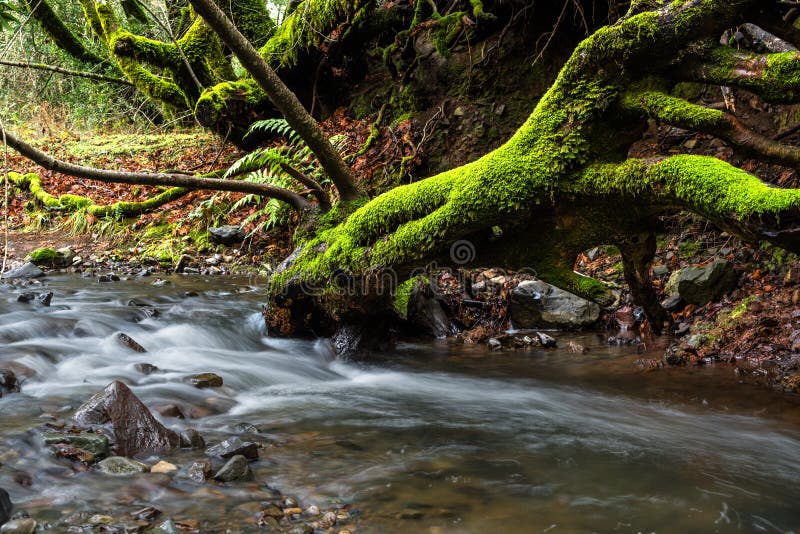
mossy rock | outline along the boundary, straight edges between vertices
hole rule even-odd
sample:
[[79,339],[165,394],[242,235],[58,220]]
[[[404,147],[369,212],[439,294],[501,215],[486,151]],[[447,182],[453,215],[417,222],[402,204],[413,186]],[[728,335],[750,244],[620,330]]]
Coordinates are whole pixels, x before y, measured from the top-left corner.
[[28,256],[27,260],[38,266],[55,266],[58,262],[59,256],[55,249],[47,247],[42,247],[31,252]]

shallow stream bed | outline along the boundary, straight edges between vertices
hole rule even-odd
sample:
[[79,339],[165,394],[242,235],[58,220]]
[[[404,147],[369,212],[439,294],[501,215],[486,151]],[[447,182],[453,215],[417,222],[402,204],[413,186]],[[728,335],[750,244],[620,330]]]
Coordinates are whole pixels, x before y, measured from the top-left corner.
[[[654,344],[644,356],[634,348],[606,346],[606,333],[555,334],[564,348],[570,339],[591,349],[583,355],[556,348],[489,353],[486,348],[441,341],[403,344],[366,362],[333,361],[326,342],[267,338],[260,314],[263,290],[254,279],[175,277],[162,288],[145,279],[100,284],[90,279],[61,276],[44,279],[43,286],[54,293],[50,307],[16,302],[19,293],[46,289],[0,286],[0,367],[34,371],[22,384],[22,393],[0,397],[0,487],[8,490],[16,506],[60,533],[59,519],[78,510],[120,515],[152,504],[169,517],[198,520],[206,532],[259,532],[256,519],[268,485],[296,498],[302,506],[347,506],[352,517],[343,524],[354,532],[484,533],[500,528],[503,532],[800,532],[800,406],[790,398],[738,384],[730,367],[647,371],[633,365],[641,357],[658,357],[663,348]],[[151,408],[174,403],[196,418],[161,418],[170,428],[196,427],[211,445],[234,435],[265,444],[259,461],[252,464],[256,481],[229,485],[197,484],[184,476],[185,470],[203,451],[179,451],[163,458],[182,468],[175,474],[148,474],[116,479],[56,458],[41,443],[39,427],[53,417],[67,419],[74,409],[114,379],[123,380]],[[223,388],[198,390],[182,382],[185,375],[213,371],[224,378]],[[149,352],[139,354],[118,342],[116,333],[126,332]],[[161,370],[146,376],[134,370],[137,363],[151,363]],[[131,299],[159,310],[153,317]]]

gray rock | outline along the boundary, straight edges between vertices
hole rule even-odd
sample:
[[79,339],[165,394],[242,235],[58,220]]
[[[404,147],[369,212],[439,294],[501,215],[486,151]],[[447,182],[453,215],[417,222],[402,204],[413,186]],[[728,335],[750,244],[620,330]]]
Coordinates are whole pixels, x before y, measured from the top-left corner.
[[195,461],[189,468],[187,474],[190,479],[196,482],[204,482],[211,478],[213,471],[211,461],[207,459]]
[[248,463],[247,458],[241,455],[235,455],[214,475],[214,479],[223,482],[230,482],[250,480],[254,477]]
[[502,344],[498,339],[494,338],[490,338],[488,342],[488,346],[490,350],[494,351],[501,350],[502,348]]
[[258,444],[253,442],[245,442],[237,437],[233,437],[209,448],[205,451],[208,456],[218,456],[224,458],[230,458],[237,455],[241,455],[249,459],[256,459],[259,457],[258,450]]
[[132,350],[136,352],[143,353],[148,351],[143,347],[131,337],[125,333],[119,332],[116,337],[119,342]]
[[37,522],[30,518],[22,518],[9,521],[0,527],[0,533],[5,534],[32,534],[36,531]]
[[407,319],[413,324],[427,334],[440,339],[448,336],[451,332],[450,321],[441,304],[432,291],[428,283],[422,283],[418,281],[414,285],[410,293],[407,308]]
[[542,347],[556,347],[557,343],[556,339],[544,333],[540,332],[535,332],[538,338]]
[[223,384],[223,380],[220,376],[213,373],[202,373],[184,377],[182,381],[197,388],[204,388],[221,387]]
[[152,532],[162,534],[181,534],[181,532],[176,525],[172,519],[168,519],[163,522],[157,526],[153,528]]
[[675,312],[680,310],[684,304],[682,297],[678,294],[671,295],[661,302],[662,307],[666,310],[671,312]]
[[670,270],[666,265],[661,264],[653,266],[653,274],[656,276],[664,276],[670,273]]
[[0,488],[0,525],[2,525],[8,521],[11,517],[11,513],[13,508],[10,498],[8,494],[4,489]]
[[738,281],[738,277],[731,263],[725,260],[718,260],[704,267],[688,267],[672,273],[665,287],[665,293],[672,295],[678,294],[687,303],[702,306],[735,288]]
[[245,233],[239,226],[231,225],[225,225],[225,226],[213,228],[209,228],[210,239],[212,243],[226,245],[230,245],[242,242],[245,238]]
[[51,433],[43,435],[43,443],[48,446],[59,444],[66,444],[90,452],[96,457],[101,458],[109,456],[110,452],[109,440],[107,436],[99,434],[89,433],[78,434],[56,433]]
[[149,375],[158,371],[160,369],[156,366],[148,363],[138,363],[134,365],[134,369],[138,372],[145,375]]
[[117,456],[113,456],[100,461],[97,465],[98,469],[104,474],[118,476],[127,476],[149,472],[149,466],[126,457]]
[[0,279],[24,279],[37,278],[45,276],[45,273],[34,264],[30,262],[28,262],[19,267],[6,272],[1,275]]
[[74,418],[79,425],[103,425],[110,423],[114,429],[116,454],[133,457],[143,453],[159,453],[168,451],[179,446],[180,438],[176,433],[165,428],[124,383],[115,381],[94,396],[76,411]]
[[201,449],[205,448],[205,443],[204,439],[196,429],[192,428],[188,428],[180,434],[181,446],[182,448]]
[[510,304],[511,316],[515,325],[521,328],[533,328],[541,326],[549,326],[563,328],[569,328],[589,326],[599,319],[600,307],[595,303],[582,298],[539,280],[521,282],[512,292]]

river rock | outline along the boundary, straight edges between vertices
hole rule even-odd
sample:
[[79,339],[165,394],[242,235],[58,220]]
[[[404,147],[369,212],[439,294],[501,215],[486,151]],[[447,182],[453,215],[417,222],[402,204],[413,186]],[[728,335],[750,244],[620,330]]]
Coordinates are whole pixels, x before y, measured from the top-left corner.
[[2,397],[3,393],[16,393],[20,391],[20,384],[14,372],[9,369],[2,368],[4,369],[0,369],[0,397]]
[[512,292],[510,303],[511,316],[515,325],[521,328],[533,328],[543,326],[549,326],[563,328],[585,327],[594,323],[599,319],[600,308],[597,304],[565,291],[539,280],[521,282]]
[[253,442],[245,442],[237,437],[233,437],[216,445],[210,447],[205,451],[208,456],[218,456],[224,458],[230,458],[236,455],[241,455],[249,459],[256,459],[259,457],[258,448],[258,444]]
[[679,295],[686,303],[702,306],[735,288],[738,281],[738,276],[732,264],[726,260],[717,260],[704,267],[691,266],[675,271],[670,277],[665,287],[665,292],[669,295]]
[[24,279],[37,278],[45,276],[45,273],[34,264],[30,262],[28,262],[17,268],[10,270],[0,275],[0,279],[4,279],[8,280],[13,279]]
[[4,489],[0,488],[0,526],[7,522],[10,518],[13,507],[8,493]]
[[100,461],[97,465],[98,469],[105,474],[117,476],[128,476],[141,473],[145,473],[149,471],[149,467],[145,464],[122,456],[113,456]]
[[0,527],[0,533],[5,534],[32,534],[36,531],[37,522],[30,518],[12,519]]
[[43,441],[45,445],[50,446],[61,444],[65,444],[92,453],[95,457],[102,458],[109,456],[110,452],[109,440],[107,436],[101,434],[91,433],[76,434],[56,433],[50,433],[43,436]]
[[143,353],[148,351],[143,347],[131,337],[125,333],[119,332],[116,337],[119,342],[132,350],[136,352]]
[[180,443],[182,448],[201,449],[205,448],[205,442],[201,434],[195,428],[186,428],[180,435]]
[[117,455],[134,456],[144,453],[159,453],[168,451],[180,445],[180,439],[176,433],[164,427],[126,385],[119,381],[110,383],[103,391],[96,394],[75,412],[74,420],[81,425],[105,424],[110,423],[113,428],[115,437],[115,448]]
[[138,363],[134,365],[134,369],[138,372],[145,375],[149,375],[158,371],[159,369],[158,367],[152,364],[146,363]]
[[230,245],[242,242],[245,238],[245,233],[240,226],[232,225],[226,225],[219,227],[213,227],[208,229],[211,242],[215,244]]
[[169,473],[177,470],[178,468],[177,466],[171,463],[162,460],[153,465],[150,469],[150,472],[155,473]]
[[537,336],[542,347],[557,347],[557,340],[551,336],[541,332],[536,332],[536,336]]
[[252,480],[253,474],[248,464],[247,457],[240,455],[235,455],[214,475],[213,479],[223,482],[233,482],[237,481]]
[[210,479],[213,473],[211,460],[205,459],[194,461],[189,468],[187,474],[191,480],[202,483]]
[[425,333],[436,338],[444,338],[451,333],[450,321],[441,304],[432,291],[429,283],[422,283],[416,282],[410,293],[407,308],[407,317],[410,322]]
[[214,373],[202,373],[184,377],[182,381],[197,388],[204,388],[221,387],[223,384],[223,379],[218,375]]

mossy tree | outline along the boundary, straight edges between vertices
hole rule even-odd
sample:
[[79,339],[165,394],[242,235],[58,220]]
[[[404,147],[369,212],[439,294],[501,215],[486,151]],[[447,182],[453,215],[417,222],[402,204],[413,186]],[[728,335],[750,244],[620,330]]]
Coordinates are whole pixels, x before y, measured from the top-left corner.
[[[302,207],[305,222],[296,235],[296,250],[272,279],[268,323],[283,333],[323,333],[337,322],[392,309],[392,295],[368,281],[391,271],[399,282],[413,275],[416,268],[434,260],[444,266],[452,243],[468,239],[476,249],[475,262],[511,268],[532,268],[546,281],[603,304],[611,302],[610,293],[603,284],[572,271],[577,253],[598,244],[616,244],[622,252],[626,278],[637,301],[643,305],[653,328],[659,332],[667,318],[648,279],[655,247],[655,218],[666,210],[689,209],[734,234],[753,241],[766,240],[793,251],[800,251],[800,190],[775,188],[719,158],[685,155],[630,159],[629,150],[653,121],[716,136],[737,149],[764,160],[795,166],[800,162],[800,150],[763,137],[747,129],[734,114],[697,105],[671,94],[678,83],[697,82],[745,88],[768,101],[800,102],[800,52],[771,53],[742,52],[719,44],[719,36],[729,28],[750,21],[791,38],[796,32],[783,21],[782,3],[759,0],[636,0],[621,19],[596,31],[580,43],[523,125],[505,144],[472,163],[389,191],[373,199],[346,199],[327,209]],[[292,12],[340,6],[343,11],[370,3],[306,0]],[[233,81],[229,93],[255,95],[259,88],[247,81]],[[473,18],[488,17],[487,2],[471,2]],[[268,49],[283,32],[297,31],[284,23],[265,45]],[[428,14],[428,23],[447,26],[446,17]],[[361,291],[341,291],[340,282]],[[100,20],[106,34],[111,19]],[[286,55],[297,49],[278,47]],[[198,104],[211,94],[200,95]]]

